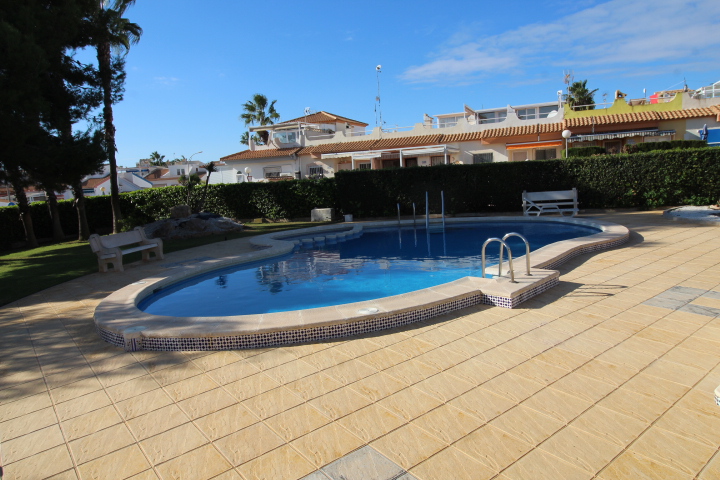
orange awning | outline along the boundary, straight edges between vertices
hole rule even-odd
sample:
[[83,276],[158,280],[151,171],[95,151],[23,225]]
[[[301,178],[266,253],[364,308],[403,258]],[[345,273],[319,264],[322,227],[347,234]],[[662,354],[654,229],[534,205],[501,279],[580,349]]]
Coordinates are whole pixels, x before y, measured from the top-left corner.
[[540,142],[536,142],[513,144],[508,144],[506,147],[507,150],[523,149],[538,148],[555,147],[562,146],[562,140],[556,141]]

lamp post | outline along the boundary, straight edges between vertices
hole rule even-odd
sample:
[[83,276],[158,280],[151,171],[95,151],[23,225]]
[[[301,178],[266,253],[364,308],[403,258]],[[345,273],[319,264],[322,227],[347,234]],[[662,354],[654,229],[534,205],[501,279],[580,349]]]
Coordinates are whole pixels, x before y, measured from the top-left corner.
[[565,140],[565,157],[567,160],[568,156],[568,139],[572,136],[572,132],[571,131],[566,129],[562,132],[562,136]]
[[203,153],[204,152],[200,151],[198,152],[197,152],[193,154],[189,157],[188,162],[190,162],[191,161],[193,156],[197,154]]

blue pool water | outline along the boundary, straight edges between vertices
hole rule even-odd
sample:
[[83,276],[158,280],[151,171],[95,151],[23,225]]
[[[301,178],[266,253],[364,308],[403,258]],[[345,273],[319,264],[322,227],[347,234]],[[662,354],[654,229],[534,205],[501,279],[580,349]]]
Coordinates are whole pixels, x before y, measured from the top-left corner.
[[[145,312],[158,315],[212,317],[289,311],[356,302],[401,294],[442,284],[467,276],[481,276],[481,247],[489,237],[501,237],[510,232],[517,232],[527,238],[532,250],[558,241],[599,233],[597,228],[554,222],[484,222],[464,225],[448,224],[444,232],[426,232],[425,228],[408,227],[364,230],[361,237],[310,249],[301,247],[290,254],[256,263],[239,265],[197,276],[166,288],[144,299],[138,307]],[[486,249],[487,265],[498,264],[499,244],[494,242]],[[525,254],[524,242],[512,236],[508,243],[515,257]],[[524,265],[515,264],[516,273],[524,270]],[[317,232],[313,236],[326,235]]]

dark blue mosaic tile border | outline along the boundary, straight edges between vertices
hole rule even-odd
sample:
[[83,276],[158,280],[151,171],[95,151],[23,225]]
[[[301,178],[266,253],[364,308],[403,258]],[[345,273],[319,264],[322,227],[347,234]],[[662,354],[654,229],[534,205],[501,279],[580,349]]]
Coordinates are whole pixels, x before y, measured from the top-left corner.
[[[185,338],[151,337],[136,337],[125,339],[123,335],[102,329],[97,327],[98,333],[106,342],[124,348],[128,351],[148,350],[159,351],[200,351],[248,349],[325,340],[334,338],[359,335],[380,330],[393,328],[421,321],[479,304],[493,305],[505,308],[515,308],[523,302],[559,284],[559,277],[555,276],[523,293],[513,298],[488,295],[479,292],[465,297],[429,307],[379,317],[375,317],[348,323],[301,329],[233,336]],[[615,247],[628,241],[628,236],[611,242],[581,247],[540,268],[551,269],[580,254]]]

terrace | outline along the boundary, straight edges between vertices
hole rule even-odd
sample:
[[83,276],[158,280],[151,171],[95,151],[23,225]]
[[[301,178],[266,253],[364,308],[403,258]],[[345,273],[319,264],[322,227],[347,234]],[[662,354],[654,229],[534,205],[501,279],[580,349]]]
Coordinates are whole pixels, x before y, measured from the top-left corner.
[[560,285],[512,309],[477,306],[398,329],[362,336],[291,346],[219,352],[125,352],[98,339],[93,320],[94,307],[110,293],[127,284],[209,256],[219,257],[251,251],[250,242],[240,239],[168,254],[163,262],[130,265],[124,273],[87,275],[0,308],[3,377],[0,381],[0,437],[6,478],[86,478],[309,479],[396,478],[426,480],[440,478],[497,479],[603,479],[669,478],[710,480],[720,477],[720,408],[714,404],[713,391],[720,383],[720,239],[717,227],[672,221],[657,211],[585,215],[630,227],[631,241],[615,249],[579,256],[560,266]]

